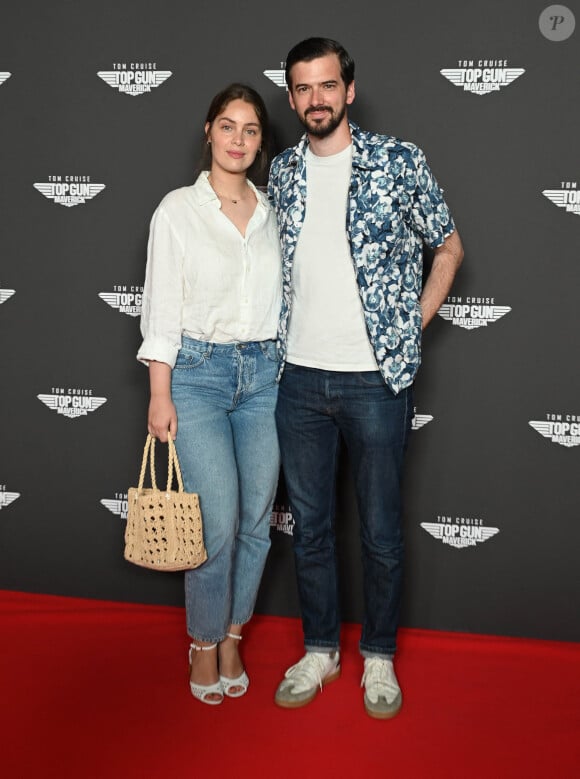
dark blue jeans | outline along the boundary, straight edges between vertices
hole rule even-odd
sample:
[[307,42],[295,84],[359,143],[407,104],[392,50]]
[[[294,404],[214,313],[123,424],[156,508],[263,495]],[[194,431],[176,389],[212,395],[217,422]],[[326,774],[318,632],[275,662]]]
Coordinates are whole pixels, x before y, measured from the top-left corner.
[[306,650],[333,650],[339,647],[340,619],[334,524],[337,464],[341,434],[346,445],[353,472],[359,517],[362,552],[364,611],[360,648],[364,656],[391,656],[395,654],[402,585],[403,543],[401,521],[401,480],[402,466],[413,414],[412,388],[394,395],[378,372],[334,372],[287,364],[280,383],[276,417],[284,473],[291,509],[295,520],[294,550]]

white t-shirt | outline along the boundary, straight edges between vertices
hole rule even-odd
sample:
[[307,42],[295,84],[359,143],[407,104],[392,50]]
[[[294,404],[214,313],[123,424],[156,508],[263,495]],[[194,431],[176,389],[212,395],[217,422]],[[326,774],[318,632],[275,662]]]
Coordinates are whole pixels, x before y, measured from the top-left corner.
[[151,221],[146,274],[142,303],[141,330],[144,339],[136,357],[142,361],[157,360],[174,366],[183,334],[195,339],[219,343],[269,340],[276,337],[281,300],[281,258],[275,217],[265,196],[251,185],[257,197],[258,203],[243,235],[222,212],[219,199],[207,180],[207,172],[202,172],[193,186],[173,190],[162,200]]
[[365,371],[378,369],[373,350],[368,337],[346,230],[346,210],[352,163],[352,145],[346,149],[335,155],[323,157],[315,156],[309,148],[306,153],[306,165],[307,197],[305,218],[295,251],[292,280],[292,304],[288,335],[287,362],[304,366],[337,371]]

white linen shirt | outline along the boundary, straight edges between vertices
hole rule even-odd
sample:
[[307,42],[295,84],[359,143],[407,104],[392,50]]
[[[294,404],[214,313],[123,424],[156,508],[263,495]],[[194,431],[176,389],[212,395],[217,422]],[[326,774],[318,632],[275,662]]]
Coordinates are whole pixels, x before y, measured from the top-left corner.
[[174,367],[183,335],[199,340],[221,344],[275,339],[281,303],[281,258],[275,217],[266,197],[249,182],[259,201],[243,235],[222,212],[220,201],[208,181],[208,171],[201,173],[194,185],[174,190],[165,196],[152,217],[148,245],[146,274],[142,300],[141,329],[143,341],[136,358],[148,365],[149,360],[164,362]]

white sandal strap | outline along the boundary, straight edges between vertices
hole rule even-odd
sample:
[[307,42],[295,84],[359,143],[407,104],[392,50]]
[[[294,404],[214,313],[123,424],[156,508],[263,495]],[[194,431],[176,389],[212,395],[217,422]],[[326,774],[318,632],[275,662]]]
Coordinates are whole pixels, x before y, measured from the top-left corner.
[[214,643],[209,645],[203,646],[196,644],[192,642],[190,646],[190,649],[192,649],[196,651],[208,651],[213,649],[217,647],[217,643]]

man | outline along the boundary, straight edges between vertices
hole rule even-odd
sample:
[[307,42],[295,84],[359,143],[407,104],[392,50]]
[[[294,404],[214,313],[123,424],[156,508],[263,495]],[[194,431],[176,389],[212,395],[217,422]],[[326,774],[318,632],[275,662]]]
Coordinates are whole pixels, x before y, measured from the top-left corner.
[[[412,385],[419,365],[421,329],[430,322],[447,296],[463,255],[462,246],[441,192],[428,167],[423,153],[413,144],[363,131],[347,119],[347,108],[355,99],[354,62],[338,41],[313,37],[296,45],[287,55],[286,74],[290,104],[307,131],[297,146],[284,151],[272,163],[268,193],[277,213],[283,253],[283,300],[279,336],[281,358],[285,361],[276,414],[287,492],[295,521],[294,548],[306,655],[287,671],[275,694],[278,706],[297,707],[308,704],[322,687],[340,676],[339,634],[340,630],[334,525],[335,482],[340,439],[344,440],[352,467],[359,516],[362,551],[364,611],[360,648],[364,661],[364,707],[370,716],[383,719],[396,715],[403,701],[393,667],[402,582],[401,476],[403,457],[413,414]],[[435,250],[432,268],[422,292],[422,243]]]

